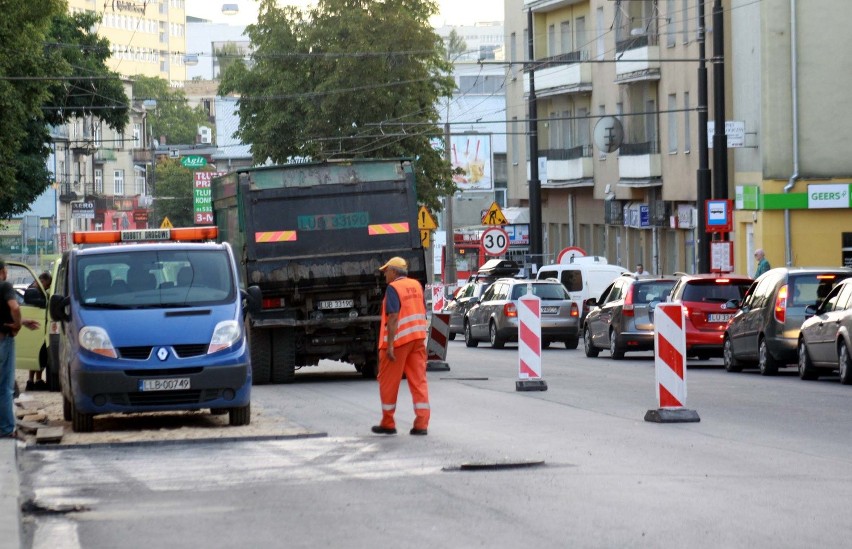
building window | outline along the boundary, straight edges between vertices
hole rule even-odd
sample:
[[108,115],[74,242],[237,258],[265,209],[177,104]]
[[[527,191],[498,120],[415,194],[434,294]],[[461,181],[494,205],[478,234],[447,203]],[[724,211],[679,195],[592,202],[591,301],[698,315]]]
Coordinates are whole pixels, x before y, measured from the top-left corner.
[[529,33],[528,29],[524,29],[523,36],[523,43],[522,48],[523,58],[524,62],[529,60]]
[[547,33],[547,39],[548,47],[547,56],[553,56],[557,54],[556,41],[555,25],[552,24],[548,26]]
[[103,173],[102,169],[94,169],[94,190],[95,194],[103,194]]
[[135,148],[142,148],[141,135],[142,132],[141,127],[141,123],[133,123],[133,143]]
[[689,0],[682,0],[682,11],[680,15],[682,23],[682,39],[684,44],[687,44],[689,41],[689,17],[688,13],[689,9]]
[[[605,105],[599,105],[598,109],[599,119],[604,117],[605,115],[606,117],[606,110]],[[602,160],[607,158],[607,153],[605,150],[599,149],[599,154],[598,158]]]
[[510,66],[511,76],[513,79],[516,78],[516,65],[514,64],[517,60],[517,54],[516,33],[510,33],[509,48],[509,59],[512,64]]
[[665,33],[666,37],[666,46],[670,48],[675,46],[676,42],[676,38],[675,23],[676,19],[674,11],[675,11],[675,0],[667,0],[666,5]]
[[573,51],[573,46],[571,38],[571,34],[570,21],[564,21],[560,23],[560,35],[561,47],[562,53],[569,53]]
[[689,154],[691,147],[691,133],[690,120],[691,116],[689,92],[684,92],[683,97],[684,119],[684,152]]
[[669,145],[668,150],[670,154],[676,154],[678,149],[677,124],[677,113],[675,111],[677,107],[676,102],[676,94],[668,94],[668,108],[669,112],[667,113],[668,123],[668,135]]
[[511,136],[510,135],[511,149],[511,157],[512,165],[516,167],[519,163],[519,153],[518,122],[517,117],[512,117],[510,128]]
[[114,170],[114,195],[119,196],[124,196],[124,170]]
[[604,37],[605,33],[604,28],[604,7],[598,7],[596,11],[596,15],[597,57],[599,60],[604,58],[605,48],[605,44]]
[[574,39],[576,43],[576,51],[588,51],[587,45],[585,23],[585,17],[577,17],[575,20],[575,34]]

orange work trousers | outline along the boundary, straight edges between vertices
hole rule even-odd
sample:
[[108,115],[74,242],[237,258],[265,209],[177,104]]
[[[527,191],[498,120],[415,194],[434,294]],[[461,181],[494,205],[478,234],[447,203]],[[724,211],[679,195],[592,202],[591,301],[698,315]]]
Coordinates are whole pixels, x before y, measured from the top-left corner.
[[394,348],[395,361],[389,360],[386,349],[379,349],[379,367],[378,378],[382,411],[382,418],[380,425],[386,428],[395,428],[394,416],[402,375],[405,374],[412,397],[415,415],[413,428],[420,429],[427,429],[430,417],[430,411],[426,370],[427,355],[424,340],[415,340]]

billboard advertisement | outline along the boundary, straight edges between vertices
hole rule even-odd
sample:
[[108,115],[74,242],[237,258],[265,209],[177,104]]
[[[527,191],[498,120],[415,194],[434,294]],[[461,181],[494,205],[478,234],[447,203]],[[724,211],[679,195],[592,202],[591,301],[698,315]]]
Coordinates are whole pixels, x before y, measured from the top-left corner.
[[453,180],[460,190],[493,190],[493,172],[491,138],[491,134],[464,134],[450,136],[450,155],[453,172]]

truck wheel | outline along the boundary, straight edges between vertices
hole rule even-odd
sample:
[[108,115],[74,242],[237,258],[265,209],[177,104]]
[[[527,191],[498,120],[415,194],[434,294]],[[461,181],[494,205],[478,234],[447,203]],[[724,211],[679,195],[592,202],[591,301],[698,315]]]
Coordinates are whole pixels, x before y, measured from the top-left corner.
[[361,367],[360,371],[363,377],[369,379],[376,379],[378,374],[378,355],[374,355],[367,356],[365,363]]
[[281,328],[272,331],[273,337],[271,344],[272,348],[271,382],[274,384],[289,383],[293,382],[295,378],[295,331],[291,328]]
[[71,402],[71,414],[72,430],[75,432],[93,432],[94,414],[87,414],[78,412],[75,405]]
[[243,407],[229,408],[229,424],[232,426],[242,426],[250,424],[251,415],[250,404]]
[[265,330],[252,327],[250,318],[247,316],[244,324],[249,346],[250,356],[252,371],[253,385],[263,385],[269,383],[271,376],[271,360],[272,348],[269,330]]

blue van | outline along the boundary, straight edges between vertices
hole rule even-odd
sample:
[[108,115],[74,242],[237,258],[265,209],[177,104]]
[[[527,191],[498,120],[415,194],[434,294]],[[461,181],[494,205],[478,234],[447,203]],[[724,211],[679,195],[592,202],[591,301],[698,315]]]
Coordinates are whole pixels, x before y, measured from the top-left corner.
[[51,318],[60,323],[58,348],[59,376],[64,415],[76,432],[92,432],[95,414],[210,409],[213,414],[228,413],[230,426],[250,423],[251,364],[243,325],[243,301],[254,304],[253,292],[240,292],[233,252],[228,244],[181,242],[198,237],[197,229],[159,229],[138,231],[105,231],[74,233],[74,242],[79,245],[117,243],[67,251],[61,259],[49,305]]

